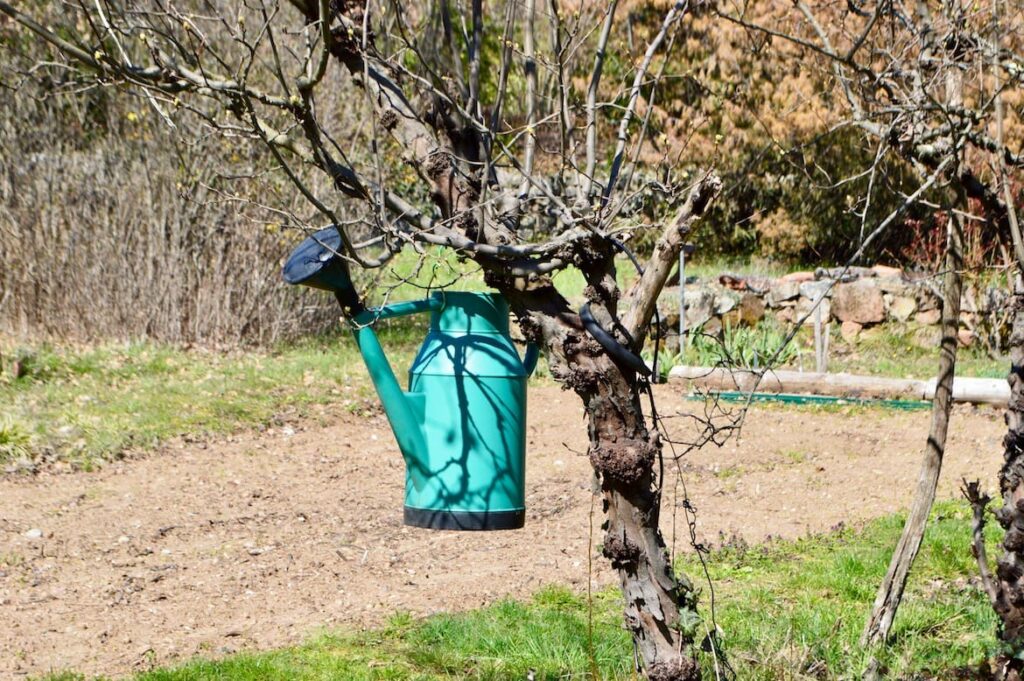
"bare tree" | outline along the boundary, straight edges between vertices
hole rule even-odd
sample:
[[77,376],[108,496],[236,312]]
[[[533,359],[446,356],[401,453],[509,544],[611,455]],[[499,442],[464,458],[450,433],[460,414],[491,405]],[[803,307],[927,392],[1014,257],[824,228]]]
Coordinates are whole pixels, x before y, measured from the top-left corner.
[[[153,0],[82,0],[22,10],[0,0],[0,13],[52,47],[53,58],[35,68],[80,87],[116,87],[143,94],[150,109],[169,124],[259,143],[310,205],[308,214],[287,213],[288,225],[307,229],[327,223],[338,227],[344,258],[361,268],[380,268],[403,248],[446,247],[483,268],[485,280],[507,298],[525,337],[543,347],[554,377],[583,400],[589,422],[589,457],[600,480],[605,516],[603,549],[619,576],[625,599],[625,620],[648,678],[668,681],[700,678],[694,645],[696,605],[692,586],[674,573],[658,524],[661,507],[661,441],[642,411],[646,369],[637,359],[662,290],[684,241],[721,188],[712,171],[679,185],[667,171],[656,184],[663,200],[654,255],[629,290],[619,291],[614,262],[638,226],[630,220],[632,197],[641,182],[634,163],[648,130],[640,105],[653,97],[662,76],[658,63],[696,7],[687,0],[670,4],[646,46],[610,86],[603,78],[619,16],[617,0],[564,12],[557,0],[514,2],[485,8],[483,2],[439,0],[420,6],[386,0],[249,0],[243,3]],[[550,275],[573,266],[586,278],[587,311],[580,313],[554,288]],[[340,105],[366,114],[358,130],[339,129],[329,112]],[[525,231],[544,222],[551,235],[530,242]],[[329,182],[317,185],[310,177],[318,174]]]
[[[829,76],[826,89],[843,110],[835,129],[853,129],[877,148],[875,163],[862,171],[870,180],[867,193],[856,200],[856,209],[866,220],[882,158],[895,157],[912,166],[921,182],[917,190],[906,193],[902,209],[914,204],[934,207],[946,215],[951,245],[946,288],[949,296],[960,296],[956,282],[958,231],[963,221],[980,220],[987,226],[989,237],[1013,244],[1014,262],[1012,281],[1024,266],[1024,251],[1015,212],[1012,179],[1024,165],[1020,149],[1019,112],[1015,112],[1015,144],[1004,127],[1004,97],[1020,92],[1024,79],[1019,6],[1011,7],[1009,17],[1001,0],[978,3],[945,0],[942,4],[882,0],[841,4],[798,2],[769,21],[748,18],[747,8],[723,3],[717,15],[748,30],[753,40],[783,40]],[[1024,649],[1024,517],[1024,475],[1024,448],[1020,434],[1024,416],[1024,382],[1021,378],[1022,311],[1019,289],[1014,289],[1014,330],[1010,340],[1012,396],[1007,416],[1006,460],[1000,478],[1005,506],[996,514],[1007,533],[996,573],[998,582],[989,589],[1001,621],[1001,637],[1010,648],[1002,669],[1007,678],[1020,678],[1020,654]],[[948,405],[938,403],[917,499],[864,635],[867,642],[886,638],[924,529],[938,475],[948,419]],[[955,353],[955,340],[943,340],[940,385],[951,382]],[[956,321],[949,309],[957,310],[959,300],[945,300],[944,337],[956,332]],[[896,220],[887,219],[864,237],[868,241]]]

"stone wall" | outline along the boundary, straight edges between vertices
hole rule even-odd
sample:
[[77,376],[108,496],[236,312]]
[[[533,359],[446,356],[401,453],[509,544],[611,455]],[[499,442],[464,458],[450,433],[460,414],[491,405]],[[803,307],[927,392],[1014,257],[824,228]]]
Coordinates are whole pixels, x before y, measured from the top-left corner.
[[[786,326],[800,322],[809,326],[815,322],[814,303],[823,296],[820,306],[822,322],[839,324],[843,338],[852,343],[865,328],[887,323],[910,324],[926,327],[938,327],[942,304],[939,276],[907,273],[896,268],[877,266],[873,268],[821,269],[814,272],[796,272],[774,279],[726,274],[714,279],[688,279],[684,292],[686,328],[716,335],[727,325],[753,325],[770,315]],[[1007,292],[1003,289],[966,283],[962,303],[960,341],[967,346],[981,335],[998,339],[1006,322]],[[680,292],[678,286],[665,288],[659,302],[666,342],[670,348],[678,346]]]

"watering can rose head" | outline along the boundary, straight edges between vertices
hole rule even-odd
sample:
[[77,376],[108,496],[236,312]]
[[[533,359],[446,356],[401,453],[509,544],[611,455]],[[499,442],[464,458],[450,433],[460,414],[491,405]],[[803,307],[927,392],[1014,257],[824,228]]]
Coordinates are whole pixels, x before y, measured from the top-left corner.
[[[509,335],[509,312],[507,303],[498,293],[436,292],[429,298],[366,309],[358,298],[343,260],[337,255],[342,243],[334,228],[326,228],[306,239],[291,255],[284,267],[284,280],[333,292],[348,316],[359,349],[388,418],[406,464],[405,523],[420,528],[473,530],[510,529],[523,527],[525,516],[525,433],[527,380],[537,362],[537,347],[530,345],[522,361]],[[428,333],[409,371],[408,391],[401,389],[373,327],[378,321],[427,311],[432,316]]]
[[284,266],[282,274],[285,281],[290,284],[307,286],[333,292],[342,308],[348,313],[354,314],[362,311],[363,307],[351,279],[346,262],[340,255],[343,248],[341,237],[337,229],[333,226],[319,230],[301,243],[290,255]]

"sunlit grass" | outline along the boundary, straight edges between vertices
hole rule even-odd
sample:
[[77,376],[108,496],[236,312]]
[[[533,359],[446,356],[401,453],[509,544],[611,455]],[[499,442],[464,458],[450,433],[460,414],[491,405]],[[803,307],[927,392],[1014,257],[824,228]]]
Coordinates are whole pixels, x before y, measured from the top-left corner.
[[[908,590],[895,622],[890,645],[865,651],[858,642],[870,606],[902,527],[903,516],[891,516],[869,523],[857,532],[846,530],[821,537],[737,550],[720,551],[711,558],[711,573],[716,585],[719,625],[739,678],[760,680],[799,678],[799,673],[828,679],[859,678],[873,655],[889,670],[889,678],[906,678],[918,672],[938,671],[979,664],[995,652],[995,616],[976,580],[977,569],[970,551],[970,510],[964,502],[948,502],[937,505],[912,574]],[[996,533],[991,527],[987,538],[994,544]]]
[[[8,372],[0,376],[0,411],[4,416],[0,432],[0,461],[47,458],[65,460],[86,468],[132,449],[148,449],[174,436],[200,437],[310,416],[314,405],[364,406],[373,392],[351,337],[340,333],[285,346],[274,350],[223,353],[192,351],[152,344],[110,344],[84,350],[42,346],[21,353],[28,366],[25,375],[16,379]],[[425,328],[425,320],[403,320],[401,324],[383,323],[379,331],[400,376],[406,371]]]

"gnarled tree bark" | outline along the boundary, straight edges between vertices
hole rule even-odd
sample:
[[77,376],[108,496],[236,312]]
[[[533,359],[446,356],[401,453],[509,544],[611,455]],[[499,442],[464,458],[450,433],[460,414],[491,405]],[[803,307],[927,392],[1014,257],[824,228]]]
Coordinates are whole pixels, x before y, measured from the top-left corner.
[[[584,329],[579,317],[548,281],[519,290],[515,282],[490,271],[487,279],[508,298],[527,338],[545,346],[554,378],[582,398],[588,418],[589,458],[601,481],[602,503],[605,514],[603,552],[618,574],[625,601],[624,624],[633,637],[648,678],[660,681],[691,681],[701,678],[694,643],[694,623],[698,621],[695,592],[685,576],[676,576],[659,526],[661,489],[657,471],[662,444],[657,433],[648,429],[642,407],[642,383],[632,370],[617,365]],[[619,293],[614,276],[614,252],[606,242],[604,252],[594,250],[589,261],[578,263],[588,282],[585,293],[603,328],[627,330],[617,339],[625,345],[642,342],[643,333],[653,314],[653,304],[668,272],[693,224],[702,217],[722,185],[717,176],[709,173],[694,186],[686,202],[660,239],[656,250],[659,254],[625,297],[628,312],[618,324]]]
[[993,605],[1000,619],[999,637],[1004,647],[999,660],[999,677],[1011,681],[1020,681],[1024,676],[1024,662],[1021,658],[1024,651],[1024,288],[1019,273],[1015,278],[1014,288],[1011,302],[1013,318],[1009,347],[1011,367],[1007,378],[1011,392],[1006,415],[1007,433],[1004,438],[1004,462],[999,474],[999,482],[1004,505],[994,513],[1005,533],[1002,543],[1003,551],[997,561]]

